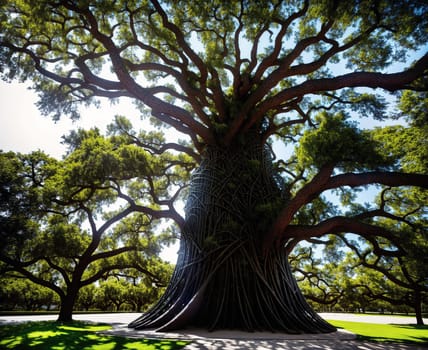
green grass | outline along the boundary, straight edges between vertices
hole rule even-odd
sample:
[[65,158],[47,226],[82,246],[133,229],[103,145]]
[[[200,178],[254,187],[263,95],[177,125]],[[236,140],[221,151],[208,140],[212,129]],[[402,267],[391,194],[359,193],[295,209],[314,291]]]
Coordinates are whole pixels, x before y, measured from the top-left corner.
[[422,326],[407,324],[409,325],[397,324],[379,324],[358,322],[331,320],[327,321],[338,328],[341,328],[349,331],[357,335],[359,340],[364,340],[368,341],[381,342],[410,343],[419,344],[423,343],[428,344],[428,325]]
[[[92,324],[78,321],[70,323],[62,324],[51,321],[44,322],[30,322],[15,324],[0,325],[0,349],[63,350],[117,350],[121,349],[156,350],[172,350],[181,349],[189,343],[185,341],[140,339],[135,339],[99,334],[98,332],[110,329],[109,325]],[[328,320],[336,327],[345,329],[357,335],[359,340],[379,342],[385,342],[423,344],[428,344],[428,326],[388,324],[379,324],[344,321]]]
[[51,321],[44,322],[29,322],[17,324],[8,324],[0,326],[0,349],[19,349],[46,350],[50,349],[55,350],[84,350],[88,349],[95,350],[117,350],[122,349],[129,350],[133,349],[144,350],[172,350],[181,349],[189,343],[185,341],[141,339],[136,339],[98,334],[97,332],[108,330],[112,327],[108,325],[97,325],[81,322],[76,322],[61,324]]

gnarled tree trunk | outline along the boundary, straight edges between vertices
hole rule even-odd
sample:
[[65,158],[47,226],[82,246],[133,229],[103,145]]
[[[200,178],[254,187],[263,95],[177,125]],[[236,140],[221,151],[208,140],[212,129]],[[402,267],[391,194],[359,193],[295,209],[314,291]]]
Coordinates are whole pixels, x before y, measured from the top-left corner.
[[414,293],[414,306],[417,323],[417,325],[424,325],[424,323],[422,311],[422,298],[421,291],[419,290],[415,290]]
[[177,265],[165,294],[153,308],[134,321],[129,326],[136,329],[153,328],[164,331],[192,326],[213,329],[238,329],[248,331],[281,331],[289,333],[313,333],[335,331],[333,327],[319,317],[305,301],[291,272],[285,251],[274,248],[267,255],[262,253],[263,239],[284,201],[280,182],[274,177],[269,150],[255,137],[248,141],[228,149],[211,147],[206,152],[199,168],[193,175],[189,197],[186,206],[186,223],[182,236]]

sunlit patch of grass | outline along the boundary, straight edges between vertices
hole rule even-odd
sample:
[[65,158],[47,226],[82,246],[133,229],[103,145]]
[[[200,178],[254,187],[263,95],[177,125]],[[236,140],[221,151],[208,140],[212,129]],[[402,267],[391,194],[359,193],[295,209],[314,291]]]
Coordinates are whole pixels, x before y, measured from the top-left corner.
[[65,324],[61,325],[58,327],[59,329],[76,331],[95,332],[103,331],[111,329],[111,325],[101,324],[97,324],[83,323],[83,327],[81,326],[82,322],[76,322],[76,324]]
[[396,324],[382,324],[346,321],[331,320],[327,321],[336,327],[345,329],[357,335],[359,340],[363,340],[379,342],[413,343],[422,344],[420,343],[428,344],[428,326],[421,326],[409,324],[410,325]]
[[31,322],[16,324],[0,325],[0,349],[8,349],[21,350],[21,349],[44,350],[50,349],[53,350],[116,350],[121,349],[144,350],[172,350],[181,349],[189,343],[185,341],[141,339],[133,339],[122,337],[102,335],[95,333],[110,329],[110,325],[104,325],[79,322],[75,322],[63,324],[50,321],[45,322]]

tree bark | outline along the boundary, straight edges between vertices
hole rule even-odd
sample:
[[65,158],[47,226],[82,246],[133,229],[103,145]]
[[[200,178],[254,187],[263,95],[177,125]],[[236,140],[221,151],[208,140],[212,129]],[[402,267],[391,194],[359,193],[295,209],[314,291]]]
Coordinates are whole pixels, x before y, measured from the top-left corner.
[[423,317],[422,312],[422,301],[421,292],[417,290],[414,293],[414,306],[416,317],[417,325],[424,325]]
[[165,294],[153,308],[134,321],[128,326],[137,329],[154,328],[161,332],[188,327],[201,327],[209,329],[238,329],[248,331],[281,331],[289,333],[314,333],[335,331],[333,327],[319,317],[306,302],[291,272],[286,253],[283,248],[273,248],[265,255],[263,251],[263,241],[280,209],[286,200],[282,195],[281,182],[273,176],[271,155],[255,135],[227,149],[210,147],[206,152],[199,168],[194,174],[186,207],[186,220],[182,236],[177,264],[171,280]]
[[69,291],[68,293],[63,296],[61,296],[60,303],[60,308],[59,315],[57,321],[58,322],[71,322],[72,320],[74,306],[77,299],[78,291]]

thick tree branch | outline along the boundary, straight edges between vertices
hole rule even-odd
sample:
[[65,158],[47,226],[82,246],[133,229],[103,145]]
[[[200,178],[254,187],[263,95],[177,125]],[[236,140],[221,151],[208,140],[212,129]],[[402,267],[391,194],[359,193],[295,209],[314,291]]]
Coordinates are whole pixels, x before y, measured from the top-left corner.
[[[399,240],[396,235],[390,231],[382,227],[377,226],[365,223],[360,221],[354,217],[342,217],[338,216],[326,220],[316,225],[311,226],[305,225],[289,225],[283,232],[282,239],[285,240],[291,238],[299,240],[306,240],[312,237],[320,237],[327,234],[354,233],[363,237],[373,245],[374,252],[378,255],[393,256],[399,256],[403,254]],[[375,237],[382,237],[387,239],[395,245],[399,250],[386,250],[380,247]]]
[[407,70],[397,73],[386,74],[382,73],[366,72],[355,72],[332,78],[318,79],[310,80],[298,85],[284,90],[272,97],[262,102],[251,117],[258,119],[269,111],[282,103],[286,100],[311,93],[318,93],[324,91],[329,91],[338,90],[344,88],[359,87],[382,88],[391,91],[395,91],[401,89],[411,89],[410,83],[422,76],[428,68],[428,54],[426,54],[416,62],[416,64]]
[[[331,78],[317,79],[308,80],[300,84],[283,90],[271,97],[259,103],[255,109],[255,105],[271,90],[271,82],[262,84],[251,96],[246,102],[239,115],[230,128],[225,138],[226,143],[231,142],[244,124],[251,125],[255,124],[268,114],[268,112],[276,109],[286,101],[312,93],[316,94],[321,92],[338,90],[344,88],[361,87],[380,88],[392,91],[403,89],[412,89],[411,83],[422,76],[428,68],[428,54],[426,54],[410,68],[402,72],[389,74],[369,72],[357,72]],[[312,40],[302,41],[300,51],[317,39],[313,38]],[[300,49],[298,44],[295,49]]]
[[266,252],[274,242],[278,240],[285,229],[291,222],[294,216],[302,206],[318,196],[326,182],[328,181],[334,169],[334,165],[330,164],[323,167],[316,176],[297,193],[294,198],[290,200],[278,216],[277,220],[273,223],[272,227],[264,240],[264,251]]
[[[138,84],[131,76],[128,71],[127,61],[121,57],[121,49],[116,46],[111,37],[104,34],[99,30],[97,20],[92,12],[88,8],[84,9],[70,2],[67,2],[62,5],[71,10],[84,16],[88,23],[88,29],[93,37],[102,44],[108,53],[116,75],[118,79],[118,82],[111,81],[95,76],[85,64],[85,60],[92,56],[89,54],[75,59],[76,66],[79,67],[79,71],[83,78],[78,78],[66,77],[48,70],[41,63],[42,58],[26,47],[22,48],[7,42],[2,42],[1,45],[7,47],[13,51],[28,55],[34,63],[35,69],[43,76],[54,81],[59,83],[63,86],[67,86],[80,87],[80,89],[87,89],[101,96],[131,96],[140,100],[150,107],[155,114],[161,114],[164,122],[176,127],[177,120],[186,127],[178,129],[195,139],[197,134],[207,143],[214,143],[214,139],[209,128],[198,122],[191,113],[181,107],[169,103],[155,96],[156,90],[149,88],[144,88]],[[208,121],[204,116],[200,107],[199,113],[203,120]]]
[[136,247],[126,246],[124,247],[118,248],[103,252],[94,254],[90,257],[89,261],[92,262],[102,259],[107,259],[125,253],[125,252],[136,251],[137,249]]
[[[367,254],[362,254],[359,248],[357,247],[343,235],[338,235],[341,239],[346,245],[349,248],[356,254],[359,260],[359,264],[363,266],[374,270],[380,272],[387,278],[392,282],[397,285],[404,288],[414,290],[421,290],[428,291],[428,287],[422,283],[415,282],[412,278],[408,278],[404,273],[403,275],[406,280],[399,278],[396,272],[391,271],[390,267],[380,265],[378,260],[370,263],[367,259]],[[400,263],[400,268],[402,268],[404,264],[402,264],[401,257],[397,255],[396,259],[397,258]],[[379,256],[382,256],[382,252],[377,252],[373,250],[374,253]]]
[[334,176],[329,179],[323,186],[323,191],[326,190],[346,186],[354,187],[372,184],[380,184],[393,187],[402,186],[414,186],[428,189],[428,175],[422,174],[416,174],[392,172],[375,171],[377,172],[355,173],[347,173]]
[[[289,242],[296,244],[296,237],[299,240],[311,237],[319,237],[324,234],[330,229],[329,227],[334,221],[322,223],[322,227],[327,230],[322,230],[317,233],[321,226],[306,227],[297,234],[291,234],[287,227],[298,210],[325,190],[347,186],[356,187],[371,184],[381,184],[393,187],[396,186],[415,186],[423,188],[428,188],[428,175],[399,173],[393,172],[373,172],[357,174],[351,173],[342,174],[327,178],[332,173],[322,169],[319,174],[296,194],[296,195],[279,214],[278,218],[271,229],[265,240],[265,250],[275,241],[286,238],[295,238]],[[368,217],[381,216],[388,217],[395,220],[406,221],[402,218],[399,218],[382,210],[363,213],[353,219],[363,219]],[[284,233],[288,231],[288,236]]]
[[123,263],[119,264],[113,264],[105,267],[101,269],[92,275],[81,282],[82,287],[90,284],[95,282],[109,274],[109,272],[113,271],[114,270],[121,270],[130,268],[135,269],[145,274],[151,278],[153,280],[157,281],[159,280],[156,275],[155,275],[146,269],[143,268],[132,263],[129,264]]
[[0,260],[12,267],[13,271],[15,271],[19,273],[30,280],[31,281],[37,284],[41,285],[50,289],[62,297],[65,296],[65,295],[62,289],[54,284],[50,282],[38,277],[26,269],[20,262],[9,258],[9,257],[2,255],[1,254],[0,259]]
[[149,216],[157,219],[168,218],[174,220],[177,225],[182,228],[184,224],[184,218],[180,216],[173,206],[172,203],[169,206],[170,209],[166,210],[157,210],[144,206],[136,204],[136,203],[131,197],[124,193],[118,190],[118,196],[128,202],[129,206],[126,210],[128,212],[138,212],[143,213]]
[[[254,75],[253,81],[257,84],[259,84],[266,70],[276,63],[282,48],[283,44],[283,39],[289,29],[292,22],[305,15],[308,9],[309,5],[309,1],[305,1],[304,5],[302,9],[292,14],[285,20],[279,19],[279,18],[275,20],[282,26],[278,33],[275,39],[274,47],[271,53],[265,58],[260,63]],[[250,68],[256,67],[256,51],[252,55],[252,62],[254,62]]]
[[45,262],[46,261],[50,268],[59,272],[63,278],[67,286],[70,284],[70,279],[68,274],[66,270],[57,264],[54,263],[51,258],[47,257],[44,257]]
[[181,29],[174,24],[170,20],[169,22],[168,16],[160,4],[157,0],[151,0],[151,2],[161,17],[163,25],[168,29],[174,34],[179,45],[185,53],[192,61],[198,68],[201,75],[201,81],[206,82],[208,76],[208,72],[207,68],[205,64],[202,60],[193,50],[187,43]]

